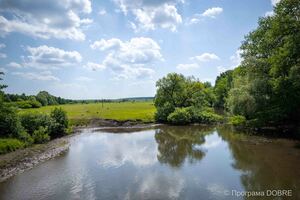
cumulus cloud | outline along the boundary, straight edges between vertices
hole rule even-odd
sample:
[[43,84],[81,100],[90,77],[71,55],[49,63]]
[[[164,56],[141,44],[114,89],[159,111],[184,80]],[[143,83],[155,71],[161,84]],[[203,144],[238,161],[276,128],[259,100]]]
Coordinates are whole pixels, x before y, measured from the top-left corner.
[[213,7],[208,9],[202,13],[202,16],[207,17],[215,18],[215,17],[223,12],[223,8],[217,7]]
[[163,60],[162,56],[160,52],[160,47],[155,41],[150,38],[138,37],[140,38],[133,38],[128,41],[124,41],[115,38],[107,40],[102,39],[94,42],[91,46],[92,49],[98,49],[107,53],[101,65],[106,67],[112,70],[116,75],[116,79],[142,78],[151,76],[154,72],[154,70],[145,66],[150,66],[156,61]]
[[216,54],[212,53],[204,53],[198,56],[192,57],[189,59],[194,60],[195,60],[199,62],[206,62],[214,60],[219,60],[219,58]]
[[107,13],[105,9],[103,8],[101,8],[98,12],[99,15],[105,15]]
[[66,38],[76,40],[85,40],[85,35],[81,29],[82,25],[93,22],[91,20],[86,18],[82,19],[81,15],[90,13],[92,10],[90,0],[62,0],[58,1],[46,0],[41,1],[27,0],[2,0],[0,3],[0,26],[1,36],[4,36],[12,32],[18,32],[32,36],[46,39],[51,38],[58,38],[62,39]]
[[20,76],[20,77],[30,80],[47,81],[59,81],[59,78],[56,77],[52,75],[53,74],[49,71],[44,71],[46,72],[35,73],[37,72],[12,72],[12,75]]
[[91,62],[88,62],[85,66],[84,64],[84,68],[95,71],[98,70],[102,70],[106,68],[106,66],[99,64]]
[[191,61],[195,61],[193,63],[183,64],[179,64],[177,65],[177,69],[182,70],[186,70],[195,69],[200,67],[201,63],[208,62],[221,59],[215,54],[213,53],[204,53],[198,56],[191,57],[189,58]]
[[2,49],[6,47],[6,45],[2,43],[0,43],[0,49]]
[[44,46],[34,47],[27,47],[27,50],[29,54],[28,56],[24,58],[24,63],[23,65],[31,67],[33,67],[41,69],[54,69],[77,64],[81,62],[82,58],[79,52],[75,51],[65,51],[65,50],[53,47],[48,47],[50,46],[42,45]]
[[176,6],[179,1],[173,0],[164,0],[160,1],[154,0],[143,1],[133,0],[115,0],[115,2],[119,7],[122,12],[127,15],[129,12],[135,16],[136,23],[131,22],[131,26],[135,31],[144,30],[153,30],[157,28],[162,28],[169,29],[172,31],[176,31],[176,26],[182,23],[182,17],[178,12]]
[[239,49],[234,53],[235,54],[230,57],[231,65],[226,67],[224,66],[219,66],[217,67],[217,71],[220,73],[225,72],[225,71],[233,69],[239,66],[243,60],[241,56],[242,51]]
[[207,17],[215,18],[215,17],[223,12],[223,8],[219,7],[213,7],[206,10],[206,11],[202,13],[202,16]]
[[213,7],[211,8],[210,8],[206,10],[201,14],[197,13],[192,16],[193,17],[188,18],[186,23],[187,25],[198,24],[201,20],[205,20],[203,19],[208,17],[211,18],[216,18],[217,16],[218,15],[222,13],[223,12],[223,8],[219,7]]
[[241,56],[242,52],[243,51],[239,49],[234,53],[235,54],[231,56],[230,59],[234,66],[235,67],[239,66],[243,60]]
[[270,17],[274,16],[274,11],[268,11],[265,13],[265,17]]
[[275,6],[276,6],[276,4],[280,2],[280,0],[271,0],[272,5]]
[[21,67],[23,66],[18,63],[14,62],[9,62],[11,63],[7,64],[8,67],[17,68],[23,68]]
[[103,50],[101,51],[108,50],[119,49],[121,46],[122,42],[121,40],[116,38],[111,38],[113,39],[106,40],[102,39],[98,41],[96,41],[92,44],[89,46],[93,49],[98,49]]

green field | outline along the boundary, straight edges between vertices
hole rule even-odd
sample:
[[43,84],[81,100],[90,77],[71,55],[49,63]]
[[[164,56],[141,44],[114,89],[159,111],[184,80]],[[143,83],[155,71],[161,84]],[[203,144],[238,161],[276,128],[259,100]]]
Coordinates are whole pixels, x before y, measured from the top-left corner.
[[45,106],[40,108],[26,109],[20,111],[20,113],[35,112],[50,113],[52,109],[56,107],[60,107],[66,111],[69,118],[72,124],[78,124],[79,121],[86,121],[97,118],[100,119],[110,119],[123,121],[128,120],[141,120],[145,122],[150,122],[154,120],[155,108],[152,101],[146,101],[142,102],[125,102],[117,103],[119,102],[107,103],[100,103],[78,104],[72,104],[49,106]]

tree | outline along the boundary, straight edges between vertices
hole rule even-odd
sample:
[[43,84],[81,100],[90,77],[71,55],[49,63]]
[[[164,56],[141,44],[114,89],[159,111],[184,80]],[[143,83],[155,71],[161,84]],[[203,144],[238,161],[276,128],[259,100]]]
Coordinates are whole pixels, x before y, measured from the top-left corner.
[[227,104],[232,112],[243,115],[249,120],[256,120],[265,124],[272,124],[276,125],[283,124],[295,124],[299,123],[300,115],[300,49],[300,6],[299,1],[293,0],[281,0],[274,9],[274,15],[260,19],[257,29],[251,32],[246,36],[241,48],[242,52],[242,56],[244,60],[241,67],[245,72],[234,77],[234,86],[230,90]]
[[159,121],[167,121],[167,116],[171,113],[177,108],[189,107],[190,106],[201,107],[209,104],[206,101],[204,89],[205,89],[204,84],[197,80],[192,77],[185,77],[181,74],[171,73],[156,82],[157,91],[154,102],[157,109],[156,118]]

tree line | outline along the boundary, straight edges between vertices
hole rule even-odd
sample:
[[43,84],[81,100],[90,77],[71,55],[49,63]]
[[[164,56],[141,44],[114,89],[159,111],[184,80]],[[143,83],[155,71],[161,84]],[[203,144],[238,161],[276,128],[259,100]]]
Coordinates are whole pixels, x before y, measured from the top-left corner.
[[223,109],[230,117],[230,121],[232,124],[256,127],[271,126],[290,126],[295,127],[299,126],[300,114],[300,5],[298,0],[283,0],[278,3],[274,9],[274,15],[260,18],[258,23],[258,27],[247,35],[240,48],[243,61],[238,67],[220,74],[217,78],[214,87],[209,87],[192,77],[184,77],[183,75],[172,73],[161,79],[156,83],[157,91],[155,101],[155,105],[157,108],[156,119],[163,122],[178,123],[203,122],[203,113],[215,114],[212,109]]

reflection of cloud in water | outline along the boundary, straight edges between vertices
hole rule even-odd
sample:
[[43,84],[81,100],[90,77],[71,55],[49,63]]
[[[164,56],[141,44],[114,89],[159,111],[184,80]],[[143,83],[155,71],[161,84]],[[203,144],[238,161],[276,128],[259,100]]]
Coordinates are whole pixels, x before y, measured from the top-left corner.
[[155,171],[157,172],[150,173],[144,176],[142,176],[140,180],[136,180],[137,187],[136,187],[131,191],[129,191],[126,195],[126,199],[178,199],[184,187],[185,182],[183,177],[177,172],[174,172],[170,174],[162,173],[164,172],[159,172]]
[[212,196],[219,197],[219,198],[224,197],[225,194],[226,196],[226,192],[230,191],[223,185],[215,183],[212,183],[207,185],[207,189],[211,194]]
[[209,135],[205,137],[205,143],[201,145],[201,147],[207,149],[214,148],[218,146],[222,143],[222,139],[217,135],[217,132],[215,132],[211,135]]
[[126,163],[130,163],[134,165],[139,167],[152,165],[158,161],[156,156],[157,152],[157,146],[155,142],[149,142],[149,140],[153,140],[153,134],[148,134],[154,131],[147,131],[142,134],[140,133],[123,134],[121,135],[106,134],[99,138],[95,138],[98,144],[96,145],[101,145],[101,151],[99,156],[100,158],[97,163],[101,166],[106,168],[113,167],[120,167]]

